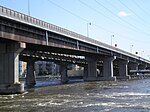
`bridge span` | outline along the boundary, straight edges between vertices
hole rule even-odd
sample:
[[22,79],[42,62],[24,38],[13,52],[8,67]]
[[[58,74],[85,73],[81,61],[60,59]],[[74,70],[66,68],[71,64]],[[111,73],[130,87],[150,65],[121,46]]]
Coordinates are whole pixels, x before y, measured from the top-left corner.
[[[130,75],[129,70],[144,70],[150,68],[150,61],[143,58],[120,49],[95,40],[76,33],[60,27],[43,21],[16,11],[0,6],[0,94],[19,93],[24,91],[23,83],[20,85],[18,75],[19,74],[18,69],[19,60],[27,62],[27,80],[26,84],[29,86],[35,84],[34,65],[35,61],[39,60],[52,61],[60,65],[60,69],[61,79],[63,83],[67,83],[68,79],[67,74],[67,66],[72,63],[74,63],[84,67],[84,77],[83,75],[85,81],[100,81],[98,80],[114,81],[117,79],[130,79]],[[100,77],[97,73],[97,69],[101,70],[102,75]]]

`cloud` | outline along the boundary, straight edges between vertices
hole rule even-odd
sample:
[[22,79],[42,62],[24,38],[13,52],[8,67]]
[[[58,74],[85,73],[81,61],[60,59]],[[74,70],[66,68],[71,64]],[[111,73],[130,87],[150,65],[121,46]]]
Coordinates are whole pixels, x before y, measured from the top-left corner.
[[124,11],[120,11],[118,14],[118,16],[123,17],[125,17],[130,15],[132,15]]

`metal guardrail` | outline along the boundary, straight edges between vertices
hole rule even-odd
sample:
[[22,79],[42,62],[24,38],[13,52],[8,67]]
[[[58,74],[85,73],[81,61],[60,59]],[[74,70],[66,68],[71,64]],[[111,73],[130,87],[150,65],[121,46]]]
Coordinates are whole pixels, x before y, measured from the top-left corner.
[[98,47],[102,47],[102,48],[116,52],[122,54],[126,55],[130,57],[135,58],[142,61],[149,63],[150,63],[150,61],[143,58],[130,53],[120,49],[116,48],[104,43],[98,41],[87,37],[74,32],[68,30],[57,26],[43,21],[27,15],[21,13],[7,8],[2,6],[0,6],[0,16],[6,17],[12,19],[13,19],[17,21],[32,25],[38,27],[39,27],[48,31],[55,32],[59,34],[67,36],[73,38],[77,40],[83,41],[90,44],[94,45]]

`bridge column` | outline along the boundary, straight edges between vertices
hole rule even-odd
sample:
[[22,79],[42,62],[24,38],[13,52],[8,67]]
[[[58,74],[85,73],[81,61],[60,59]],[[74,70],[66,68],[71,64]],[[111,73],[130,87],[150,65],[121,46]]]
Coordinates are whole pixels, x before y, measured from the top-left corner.
[[83,79],[85,79],[85,81],[88,75],[88,65],[84,65],[84,70]]
[[95,57],[91,57],[87,56],[86,58],[88,66],[87,64],[87,76],[85,80],[86,81],[92,81],[97,80],[97,59]]
[[33,87],[36,83],[35,73],[34,68],[34,63],[35,61],[31,59],[27,61],[27,68],[26,81],[26,86],[29,87]]
[[19,54],[25,47],[25,43],[12,43],[14,42],[8,43],[1,43],[0,41],[0,94],[9,94],[22,93],[24,90],[24,85],[22,84],[20,84],[19,79]]
[[128,65],[129,61],[127,60],[122,60],[118,61],[119,72],[119,76],[116,76],[117,79],[130,79],[130,76],[128,74]]
[[65,63],[60,63],[62,64],[58,64],[60,65],[60,69],[61,81],[63,83],[67,83],[69,81],[67,71],[67,65],[69,64]]
[[104,76],[103,80],[109,80],[107,81],[111,80],[109,81],[115,81],[116,79],[117,78],[113,76],[113,61],[117,58],[115,57],[107,57],[103,59],[103,76]]

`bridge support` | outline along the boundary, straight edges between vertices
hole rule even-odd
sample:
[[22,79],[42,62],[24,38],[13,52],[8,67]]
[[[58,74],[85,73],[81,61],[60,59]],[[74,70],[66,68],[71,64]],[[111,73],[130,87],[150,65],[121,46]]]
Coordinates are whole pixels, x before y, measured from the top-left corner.
[[33,87],[36,83],[36,81],[34,69],[34,63],[35,61],[31,59],[27,61],[27,68],[26,81],[26,86],[29,87]]
[[119,76],[116,76],[117,79],[130,79],[130,76],[128,74],[128,65],[129,61],[127,60],[120,60],[119,62],[118,60],[118,64],[117,62],[119,69]]
[[116,79],[116,77],[114,77],[113,72],[113,61],[117,58],[115,57],[106,57],[108,58],[104,58],[103,61],[103,77],[104,75],[103,80],[111,81],[115,81]]
[[86,65],[84,65],[84,70],[83,79],[86,80],[88,73],[88,66]]
[[58,64],[60,65],[60,69],[61,81],[63,83],[67,83],[69,81],[67,73],[67,65],[69,64],[64,63],[60,63],[62,64]]
[[87,74],[85,79],[83,80],[88,81],[92,81],[97,80],[97,58],[96,60],[94,56],[93,58],[91,57],[86,57],[87,63],[88,63],[87,68],[85,66],[85,70],[88,70],[84,72]]
[[20,93],[24,92],[24,85],[22,84],[20,84],[19,79],[19,54],[25,47],[25,43],[21,43],[5,42],[7,43],[3,42],[5,43],[0,43],[0,94],[11,94]]

